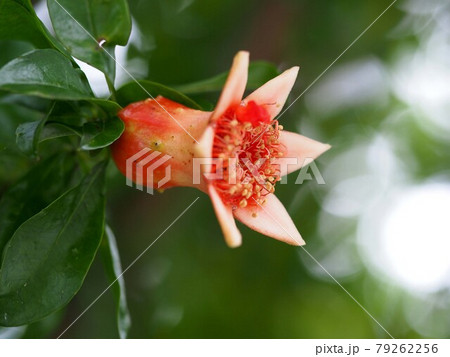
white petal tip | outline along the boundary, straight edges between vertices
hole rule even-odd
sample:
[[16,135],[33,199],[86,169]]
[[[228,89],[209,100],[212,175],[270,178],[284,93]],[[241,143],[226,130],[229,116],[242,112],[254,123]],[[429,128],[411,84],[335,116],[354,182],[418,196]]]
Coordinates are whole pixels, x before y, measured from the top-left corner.
[[297,239],[296,238],[295,242],[290,243],[291,245],[298,246],[304,246],[306,243],[301,237]]
[[293,246],[302,246],[306,244],[304,240],[302,238],[299,232],[294,227],[290,229],[290,231],[285,230],[283,233],[277,236],[275,235],[272,237],[274,238],[281,241]]
[[229,248],[237,248],[241,246],[242,245],[242,241],[241,237],[237,240],[235,240],[231,241],[226,239],[226,243]]
[[332,146],[329,144],[323,144],[322,150],[320,154],[322,154],[329,150]]
[[214,121],[226,112],[226,111],[230,106],[237,105],[241,102],[247,82],[249,61],[249,52],[245,51],[239,51],[235,56],[225,84],[218,102],[214,111],[211,117],[211,121]]
[[244,59],[249,58],[249,51],[242,50],[238,52],[235,56],[235,58]]
[[236,225],[231,208],[227,207],[223,202],[216,190],[212,185],[209,185],[208,190],[215,212],[219,222],[226,242],[229,247],[237,247],[241,245],[242,240],[242,236]]
[[279,75],[283,78],[285,78],[285,81],[290,85],[289,89],[289,93],[290,91],[295,82],[297,78],[300,67],[299,66],[295,66],[286,70],[282,73]]
[[235,217],[250,228],[265,235],[289,244],[298,246],[305,244],[297,228],[284,207],[274,194],[270,194],[266,196],[266,203],[264,206],[259,204],[257,206],[242,208],[237,208],[233,213]]
[[300,67],[299,66],[296,66],[292,67],[284,72],[289,73],[295,74],[295,76],[297,76],[300,69]]
[[236,248],[242,245],[242,236],[241,234],[235,225],[229,229],[225,228],[223,224],[220,225],[222,225],[222,229],[227,246],[231,248]]
[[[268,112],[271,118],[275,118],[279,113],[283,107],[296,80],[299,69],[299,67],[295,66],[285,71],[276,77],[267,82],[262,86],[257,89],[244,99],[245,102],[254,101],[258,104],[265,105]],[[266,105],[270,102],[275,105]]]

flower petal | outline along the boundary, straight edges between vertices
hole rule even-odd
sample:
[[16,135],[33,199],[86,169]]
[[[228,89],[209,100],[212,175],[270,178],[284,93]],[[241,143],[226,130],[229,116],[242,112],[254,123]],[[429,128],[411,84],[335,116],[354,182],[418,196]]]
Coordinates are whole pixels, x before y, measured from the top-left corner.
[[233,248],[241,245],[242,238],[240,233],[236,225],[235,220],[233,216],[231,208],[226,206],[225,205],[216,190],[212,185],[209,185],[208,189],[210,197],[212,201],[215,212],[222,229],[226,242],[228,246]]
[[244,102],[254,101],[260,105],[264,105],[270,115],[271,119],[275,118],[282,109],[291,90],[296,80],[299,69],[297,66],[289,69],[273,79],[269,81],[245,98]]
[[240,221],[252,229],[268,236],[292,245],[304,245],[305,243],[285,208],[278,198],[273,193],[266,196],[267,202],[263,205],[250,205],[244,208],[238,208],[233,212],[235,217]]
[[249,53],[245,51],[239,51],[234,58],[232,66],[218,102],[210,120],[214,120],[223,115],[230,106],[239,105],[243,96],[247,82],[249,59]]
[[210,158],[212,157],[212,153],[214,138],[214,133],[215,135],[214,129],[210,124],[205,130],[202,135],[201,137],[194,146],[195,153],[195,157],[204,158]]
[[[281,131],[280,140],[279,138],[280,143],[286,147],[287,151],[286,155],[282,158],[275,161],[275,165],[277,162],[280,164],[281,174],[283,176],[297,170],[306,165],[307,165],[331,147],[329,144],[325,144],[314,140],[296,133],[285,131]],[[291,163],[292,158],[295,158],[296,163]],[[284,164],[281,163],[285,160]]]

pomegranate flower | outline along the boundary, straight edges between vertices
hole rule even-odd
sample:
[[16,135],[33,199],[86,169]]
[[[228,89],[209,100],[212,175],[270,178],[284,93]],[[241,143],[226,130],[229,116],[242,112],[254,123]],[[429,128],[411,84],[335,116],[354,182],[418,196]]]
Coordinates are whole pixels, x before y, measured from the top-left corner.
[[[297,77],[298,67],[293,67],[265,84],[242,100],[246,85],[249,57],[248,52],[241,51],[235,56],[232,67],[214,112],[208,112],[191,109],[163,97],[159,97],[131,104],[118,113],[125,124],[125,132],[112,146],[113,157],[120,171],[127,175],[126,163],[129,158],[144,149],[169,155],[170,159],[148,174],[145,170],[133,170],[131,179],[138,183],[153,187],[166,176],[166,169],[170,167],[171,177],[161,188],[180,186],[196,187],[209,195],[227,243],[231,248],[241,245],[241,235],[235,223],[235,218],[254,230],[266,235],[293,245],[303,245],[304,241],[283,205],[274,194],[276,184],[282,176],[299,169],[330,148],[330,146],[295,133],[284,131],[276,119],[284,104]],[[202,173],[198,179],[195,174],[195,160],[216,159],[220,164],[201,165]],[[290,166],[282,163],[286,158],[297,159]]]

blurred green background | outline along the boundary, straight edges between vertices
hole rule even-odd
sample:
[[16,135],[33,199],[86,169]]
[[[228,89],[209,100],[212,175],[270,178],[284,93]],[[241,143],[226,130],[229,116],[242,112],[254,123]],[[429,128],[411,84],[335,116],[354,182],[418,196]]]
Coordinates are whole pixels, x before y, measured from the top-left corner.
[[[287,185],[277,185],[277,194],[288,210],[306,242],[306,249],[395,338],[450,338],[450,221],[447,216],[450,211],[450,5],[447,0],[399,0],[282,116],[281,121],[285,128],[330,144],[334,147],[316,162],[326,184],[321,186],[314,180],[295,185],[297,174],[290,174]],[[116,233],[123,266],[127,267],[196,197],[200,197],[193,207],[159,239],[125,275],[132,325],[130,338],[379,338],[389,336],[306,252],[263,236],[240,225],[244,239],[242,247],[234,250],[226,247],[208,197],[192,189],[177,188],[152,196],[125,185],[125,179],[111,164],[108,197],[108,221]],[[178,85],[209,77],[228,69],[234,54],[241,49],[250,50],[252,60],[266,60],[275,63],[281,70],[300,64],[300,75],[290,97],[292,102],[390,5],[390,1],[323,0],[307,1],[129,0],[134,25],[130,45],[116,51],[117,59],[137,78],[144,78],[170,85]],[[65,310],[29,327],[25,337],[56,337],[108,286],[100,263],[96,260],[81,291]],[[65,338],[117,338],[113,298],[107,293],[64,334]],[[94,71],[86,70],[98,94],[104,93],[106,88]],[[45,2],[36,2],[37,14],[46,22]],[[22,328],[0,330],[4,337],[24,333]],[[119,70],[117,85],[131,80]]]

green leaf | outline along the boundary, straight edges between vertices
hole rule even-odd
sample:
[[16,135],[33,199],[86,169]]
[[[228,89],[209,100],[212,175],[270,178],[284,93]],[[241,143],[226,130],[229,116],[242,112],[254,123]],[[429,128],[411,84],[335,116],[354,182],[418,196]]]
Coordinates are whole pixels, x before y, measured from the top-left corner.
[[38,48],[54,48],[70,58],[70,56],[64,48],[50,33],[37,16],[30,1],[31,0],[0,0],[0,39],[11,40],[17,40],[29,42]]
[[0,69],[0,89],[47,98],[73,100],[89,99],[92,95],[90,89],[82,79],[82,73],[79,69],[75,69],[69,59],[55,50],[47,49],[42,50],[36,50],[26,54],[13,60]]
[[117,325],[120,338],[126,338],[131,324],[131,320],[128,308],[125,290],[125,282],[123,278],[123,273],[116,241],[114,234],[109,226],[106,226],[101,246],[101,255],[107,276],[111,284],[110,287],[116,304],[117,318]]
[[54,336],[63,322],[66,315],[65,309],[62,309],[51,314],[43,319],[29,325],[26,325],[26,330],[24,334],[21,338],[24,339],[38,339],[49,338],[49,336]]
[[[71,54],[75,57],[94,66],[106,74],[112,82],[114,81],[115,63],[113,58],[115,45],[126,45],[131,32],[131,18],[126,0],[47,0],[47,3],[53,27],[57,36],[63,43]],[[109,52],[105,52],[102,47]]]
[[22,337],[26,332],[27,327],[25,326],[21,326],[17,327],[7,327],[9,328],[4,327],[0,327],[0,339],[17,339],[22,338]]
[[15,40],[20,40],[29,42],[39,48],[53,47],[52,43],[47,36],[42,24],[37,17],[29,0],[0,0],[0,39]]
[[16,142],[20,150],[28,154],[35,154],[37,150],[37,145],[40,131],[45,123],[44,119],[34,122],[23,123],[17,128],[16,133]]
[[34,48],[32,44],[23,41],[5,40],[0,40],[0,48],[2,49],[0,52],[0,68],[7,63],[13,59],[33,50]]
[[21,151],[30,155],[37,155],[37,150],[40,139],[41,132],[48,118],[51,114],[54,107],[54,103],[45,117],[38,121],[25,123],[19,125],[16,131],[16,141],[18,146]]
[[37,322],[28,325],[13,327],[0,327],[0,339],[37,339],[48,338],[56,333],[54,332],[59,330],[57,329],[63,321],[65,314],[64,308],[61,310],[56,312]]
[[[263,61],[257,61],[250,63],[246,90],[252,90],[256,89],[271,79],[277,76],[279,72],[275,66],[271,63]],[[188,84],[176,86],[175,88],[179,91],[186,94],[199,94],[203,93],[221,91],[226,81],[229,72],[225,72],[211,78]]]
[[61,123],[55,122],[53,123],[47,123],[42,130],[39,140],[39,143],[49,140],[63,137],[68,136],[76,135],[81,137],[82,133],[81,128],[76,127]]
[[78,101],[60,101],[56,102],[55,108],[47,122],[56,122],[70,125],[72,127],[80,127],[87,122],[90,121],[102,119],[107,119],[113,116],[116,116],[118,112],[122,109],[117,103],[107,100],[95,98],[90,98],[90,99]]
[[[69,126],[79,128],[88,121],[96,117],[96,114],[94,110],[92,105],[86,101],[82,100],[82,101],[55,101],[55,107],[50,117],[47,122],[48,124],[53,123],[58,123],[65,124]],[[45,132],[45,126],[44,129]]]
[[102,99],[97,98],[88,99],[90,103],[99,107],[107,114],[112,116],[116,116],[117,114],[122,108],[119,104],[113,101]]
[[134,81],[126,84],[119,89],[116,94],[118,103],[123,107],[133,102],[144,100],[150,97],[156,98],[159,95],[194,109],[201,109],[201,107],[194,101],[178,91],[158,83],[145,80],[140,80],[136,82]]
[[4,246],[10,239],[18,227],[25,221],[40,211],[66,191],[73,173],[75,161],[67,154],[62,154],[43,161],[28,172],[24,177],[20,179],[4,193],[0,202],[0,220],[1,224],[0,233],[0,258]]
[[[22,105],[11,103],[0,102],[0,118],[1,123],[0,138],[0,181],[2,185],[14,183],[19,178],[29,169],[29,157],[22,153],[17,146],[15,133],[18,126],[26,121],[38,121],[42,119],[42,113],[29,109]],[[2,225],[0,222],[0,230]]]
[[58,102],[55,109],[52,112],[41,132],[39,139],[39,143],[45,141],[63,137],[76,135],[82,138],[81,145],[86,150],[93,150],[105,147],[109,145],[117,139],[122,133],[124,129],[124,125],[116,116],[121,107],[116,103],[111,101],[95,98],[87,101],[71,102]]
[[22,224],[16,231],[6,247],[0,275],[0,326],[14,326],[27,324],[40,319],[61,308],[67,304],[80,288],[100,244],[104,228],[104,213],[105,207],[104,188],[105,162],[95,167],[80,185],[70,190],[40,212]]
[[125,128],[124,123],[117,117],[113,117],[104,123],[88,123],[83,126],[83,136],[81,142],[81,146],[83,150],[94,150],[106,147],[110,145],[120,137],[123,132]]
[[15,137],[15,133],[19,125],[25,122],[35,122],[41,120],[43,116],[39,111],[29,109],[22,105],[18,105],[13,103],[8,103],[0,102],[0,112],[1,124],[2,126],[0,132],[0,150],[4,149],[5,147],[10,148],[15,148],[17,149]]

